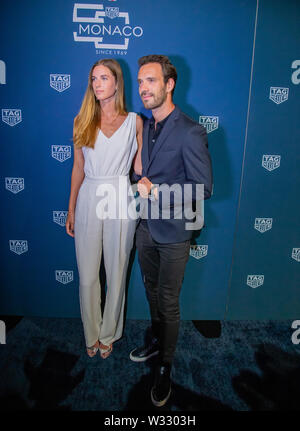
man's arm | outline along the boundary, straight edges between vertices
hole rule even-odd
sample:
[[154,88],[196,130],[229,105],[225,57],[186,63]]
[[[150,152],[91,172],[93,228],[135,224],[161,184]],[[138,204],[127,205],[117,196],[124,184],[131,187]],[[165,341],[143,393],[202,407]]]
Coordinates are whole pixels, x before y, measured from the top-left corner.
[[206,129],[202,126],[196,124],[187,134],[187,139],[183,146],[182,152],[186,178],[185,184],[193,184],[193,201],[195,198],[195,184],[204,184],[204,199],[210,198],[212,191],[212,169],[211,158],[208,149],[207,134]]
[[[182,147],[182,155],[186,179],[181,183],[177,183],[177,187],[171,185],[172,193],[170,193],[170,184],[162,184],[153,190],[154,198],[152,204],[163,210],[168,210],[171,208],[175,208],[179,209],[183,207],[187,207],[192,208],[193,202],[209,198],[212,191],[212,168],[210,155],[208,151],[207,135],[205,127],[196,124],[186,132],[184,143]],[[151,190],[154,186],[148,178],[144,177],[138,182],[138,190],[143,198],[147,198]]]

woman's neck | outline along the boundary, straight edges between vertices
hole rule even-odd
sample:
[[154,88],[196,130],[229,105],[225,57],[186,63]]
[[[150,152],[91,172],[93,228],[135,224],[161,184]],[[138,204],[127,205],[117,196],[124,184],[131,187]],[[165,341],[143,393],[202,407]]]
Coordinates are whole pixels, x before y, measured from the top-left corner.
[[110,119],[118,114],[118,112],[116,109],[115,102],[115,98],[111,98],[110,100],[102,101],[101,104],[101,117],[104,118]]

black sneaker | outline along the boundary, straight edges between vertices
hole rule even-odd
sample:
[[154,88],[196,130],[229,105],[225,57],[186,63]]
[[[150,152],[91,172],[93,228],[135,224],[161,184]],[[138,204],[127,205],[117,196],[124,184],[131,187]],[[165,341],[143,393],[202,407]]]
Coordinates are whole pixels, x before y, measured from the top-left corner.
[[160,407],[166,404],[170,396],[171,392],[171,382],[170,378],[171,366],[169,365],[158,365],[155,371],[155,376],[154,385],[151,390],[151,398],[152,402],[156,407]]
[[132,361],[139,362],[143,362],[150,358],[151,357],[158,354],[159,353],[158,340],[154,338],[153,338],[148,345],[139,348],[135,348],[130,354],[130,358]]

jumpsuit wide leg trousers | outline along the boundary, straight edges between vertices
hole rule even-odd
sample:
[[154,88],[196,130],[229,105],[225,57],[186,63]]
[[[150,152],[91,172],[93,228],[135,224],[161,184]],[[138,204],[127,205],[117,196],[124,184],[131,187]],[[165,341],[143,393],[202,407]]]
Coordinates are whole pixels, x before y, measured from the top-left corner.
[[[89,178],[85,177],[79,192],[76,205],[74,230],[75,234],[75,244],[77,263],[79,274],[79,287],[80,307],[86,344],[87,347],[93,346],[98,340],[105,345],[109,345],[122,337],[124,315],[125,293],[127,270],[130,254],[132,248],[136,225],[136,220],[118,218],[118,210],[115,218],[99,218],[99,211],[95,212],[101,199],[96,195],[99,184],[111,184],[116,191],[115,199],[117,207],[119,200],[118,177],[105,177]],[[104,311],[102,317],[101,308],[101,289],[99,275],[102,253],[104,254],[104,260],[107,284],[107,291]],[[109,194],[104,198],[108,201],[112,198]],[[128,204],[131,197],[126,197]],[[127,183],[130,188],[130,184],[127,177]]]

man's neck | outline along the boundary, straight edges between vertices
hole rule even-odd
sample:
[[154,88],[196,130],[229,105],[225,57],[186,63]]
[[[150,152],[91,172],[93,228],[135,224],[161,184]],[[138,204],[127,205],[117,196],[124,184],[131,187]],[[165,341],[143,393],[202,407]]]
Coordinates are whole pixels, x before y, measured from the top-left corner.
[[161,121],[169,115],[175,108],[175,106],[173,102],[171,101],[166,101],[163,105],[157,108],[152,110],[152,114],[155,120],[155,124],[156,124]]

